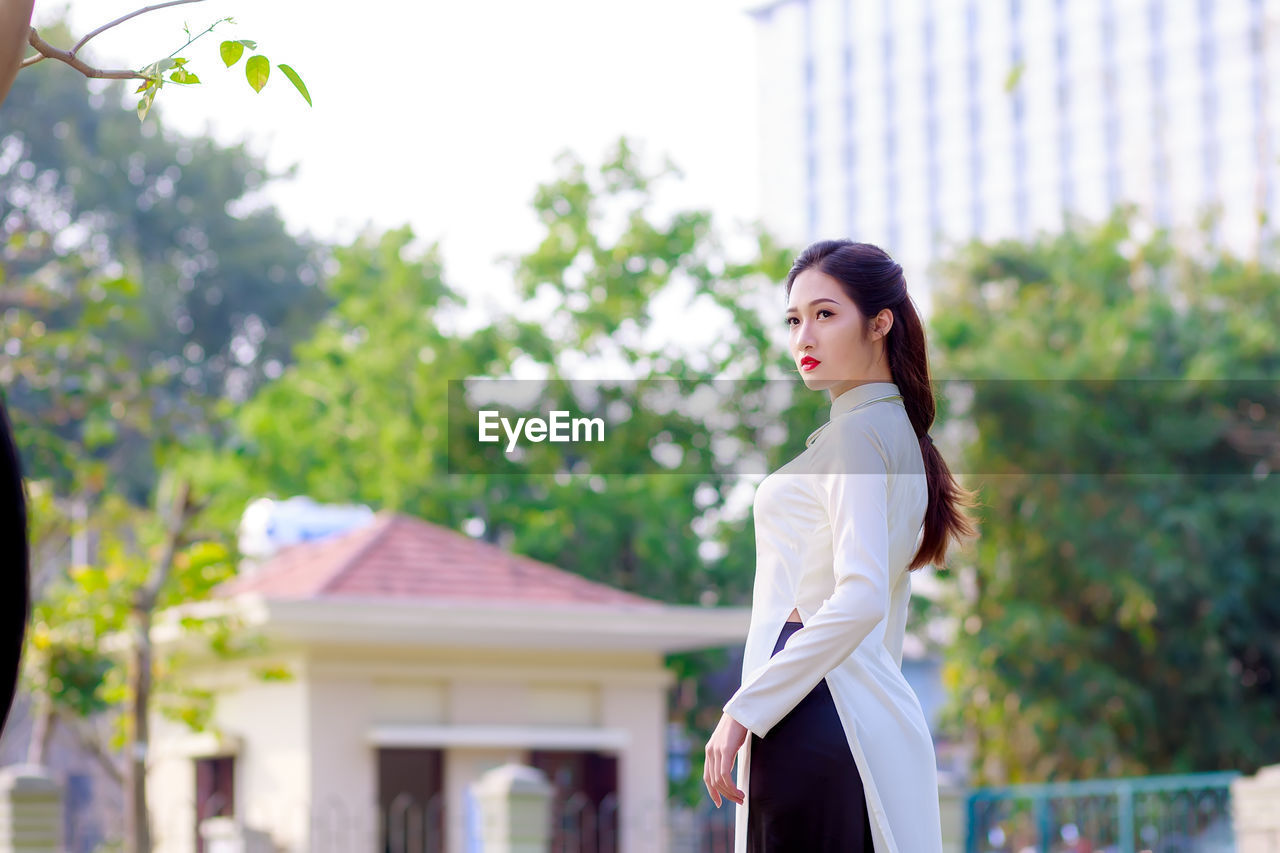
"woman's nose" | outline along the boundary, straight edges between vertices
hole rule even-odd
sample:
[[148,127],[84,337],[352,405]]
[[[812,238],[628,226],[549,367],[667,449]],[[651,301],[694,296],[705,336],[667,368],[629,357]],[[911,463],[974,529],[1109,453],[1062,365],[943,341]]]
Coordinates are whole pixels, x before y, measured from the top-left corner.
[[806,322],[802,321],[797,328],[796,346],[802,352],[814,344],[814,331],[812,325]]

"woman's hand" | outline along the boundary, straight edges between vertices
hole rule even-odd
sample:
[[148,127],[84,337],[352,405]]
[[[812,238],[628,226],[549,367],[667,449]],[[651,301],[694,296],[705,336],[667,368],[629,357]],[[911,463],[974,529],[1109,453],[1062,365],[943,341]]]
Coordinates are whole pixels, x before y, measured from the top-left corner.
[[732,770],[737,753],[745,741],[748,729],[724,712],[705,749],[704,782],[717,808],[722,805],[722,798],[731,800],[739,805],[743,803],[744,793],[737,788],[732,778]]

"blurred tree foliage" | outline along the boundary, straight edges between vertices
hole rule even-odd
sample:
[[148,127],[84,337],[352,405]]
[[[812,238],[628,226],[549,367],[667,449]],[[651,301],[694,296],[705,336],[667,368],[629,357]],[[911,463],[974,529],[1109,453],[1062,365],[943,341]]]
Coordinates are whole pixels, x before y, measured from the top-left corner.
[[[712,238],[707,212],[679,212],[657,223],[644,216],[656,177],[643,174],[624,140],[593,181],[579,161],[566,156],[561,177],[539,189],[534,207],[547,225],[547,235],[534,252],[512,260],[523,297],[549,299],[555,324],[526,321],[508,313],[472,333],[447,333],[448,310],[460,303],[460,295],[445,283],[436,246],[416,251],[408,228],[365,238],[335,253],[337,270],[326,286],[337,304],[311,339],[296,346],[293,366],[234,412],[239,444],[229,453],[219,451],[195,464],[231,509],[256,493],[307,494],[320,500],[365,502],[459,528],[467,519],[480,518],[486,539],[594,579],[668,601],[694,603],[710,588],[739,603],[749,596],[750,573],[725,577],[698,555],[694,519],[721,502],[732,465],[712,463],[666,415],[637,409],[629,417],[646,425],[627,434],[645,437],[646,444],[610,446],[597,460],[602,472],[492,476],[486,471],[448,473],[467,458],[450,459],[446,439],[447,380],[508,376],[517,360],[536,366],[544,377],[559,378],[566,355],[592,357],[621,342],[625,365],[706,384],[733,361],[745,362],[743,388],[785,370],[782,353],[758,348],[754,341],[767,339],[759,318],[742,315],[750,345],[730,339],[723,362],[696,368],[661,345],[642,347],[620,328],[648,326],[652,304],[679,280],[690,284],[690,299],[705,295],[704,312],[748,289],[769,287],[791,257],[760,237],[759,256],[739,265],[728,262]],[[711,472],[703,478],[669,474],[653,460],[653,444],[660,433]],[[601,208],[622,201],[626,228],[608,243],[595,232]],[[767,425],[737,416],[727,431],[758,447]],[[823,407],[804,399],[811,421]],[[727,399],[738,406],[752,399],[745,393]],[[593,297],[579,303],[574,293],[586,289]],[[546,444],[535,452],[560,453]]]
[[[118,109],[119,88],[92,96],[76,72],[50,64],[22,73],[0,112],[0,381],[15,426],[30,494],[35,604],[23,659],[23,684],[34,700],[30,758],[41,761],[55,722],[72,728],[110,776],[123,778],[118,753],[146,735],[137,725],[147,706],[199,729],[207,718],[210,697],[184,689],[165,675],[181,665],[178,655],[153,656],[145,631],[157,609],[200,598],[235,569],[226,529],[207,525],[198,501],[186,502],[177,522],[163,514],[177,486],[170,465],[198,435],[212,442],[222,431],[213,403],[243,397],[286,362],[292,337],[309,331],[328,303],[318,284],[319,250],[288,235],[274,209],[248,209],[251,194],[267,179],[260,163],[241,149],[164,133],[158,119],[140,128],[133,113]],[[223,656],[254,652],[253,641],[224,620],[187,619],[184,624]],[[108,711],[113,726],[111,742],[101,742],[83,719]],[[269,666],[262,677],[282,677]]]
[[[225,531],[205,525],[197,502],[184,499],[175,513],[170,496],[182,486],[171,475],[151,489],[150,503],[141,505],[117,485],[116,455],[100,456],[125,429],[146,449],[158,472],[171,471],[172,462],[184,449],[183,435],[210,432],[200,419],[210,408],[196,397],[182,423],[156,412],[164,397],[163,374],[134,365],[119,333],[138,324],[141,294],[131,280],[106,278],[72,255],[15,281],[0,264],[0,290],[12,298],[0,325],[5,341],[0,361],[7,405],[12,405],[11,389],[21,389],[24,407],[11,409],[20,429],[30,506],[34,602],[22,665],[22,686],[32,699],[28,762],[43,764],[56,725],[67,726],[110,777],[123,782],[129,775],[116,756],[138,754],[132,745],[146,742],[146,731],[138,725],[150,709],[200,730],[207,723],[212,697],[166,677],[183,663],[181,652],[154,654],[148,629],[157,610],[207,597],[213,586],[234,574],[234,564]],[[262,652],[260,637],[246,635],[232,619],[184,618],[187,629],[208,639],[210,651],[225,658]],[[106,741],[86,721],[106,713],[112,731]],[[47,328],[44,319],[57,316],[67,325]],[[21,231],[20,245],[42,238]],[[262,677],[280,677],[269,665]]]
[[969,565],[956,573],[958,635],[943,672],[951,697],[946,726],[974,744],[974,781],[980,784],[1227,769],[1251,770],[1280,759],[1280,598],[1274,589],[1280,552],[1280,428],[1280,274],[1204,245],[1175,245],[1164,231],[1152,231],[1130,208],[1097,225],[1075,224],[1058,236],[967,247],[950,263],[935,302],[932,339],[947,374],[965,379],[946,383],[945,392],[968,401],[960,408],[975,436],[952,466],[982,490],[981,534]]
[[[322,249],[307,239],[290,236],[274,208],[256,203],[255,196],[274,176],[242,146],[224,147],[207,138],[186,138],[165,130],[159,116],[140,128],[135,115],[119,108],[124,88],[118,84],[91,95],[82,76],[60,64],[45,63],[23,71],[0,110],[0,238],[7,246],[2,260],[7,282],[0,309],[19,307],[49,335],[86,330],[84,313],[95,303],[103,314],[114,315],[116,300],[94,295],[48,304],[48,294],[77,287],[78,269],[98,271],[97,283],[130,282],[136,292],[129,321],[111,315],[87,327],[124,361],[111,367],[111,380],[128,384],[133,376],[149,373],[154,414],[191,420],[201,399],[246,399],[265,377],[279,372],[295,339],[308,333],[329,304],[318,286]],[[62,425],[56,434],[65,439],[87,426],[117,432],[110,441],[98,442],[95,457],[109,459],[115,486],[145,504],[155,475],[147,446],[119,416],[117,426],[62,416],[45,408],[49,401],[21,382],[6,388],[11,407],[23,417]],[[30,464],[33,477],[54,476],[65,486],[73,474],[65,464],[44,453]],[[74,369],[60,379],[61,360],[44,366],[52,388],[73,381]],[[34,440],[29,431],[22,439],[24,448]]]

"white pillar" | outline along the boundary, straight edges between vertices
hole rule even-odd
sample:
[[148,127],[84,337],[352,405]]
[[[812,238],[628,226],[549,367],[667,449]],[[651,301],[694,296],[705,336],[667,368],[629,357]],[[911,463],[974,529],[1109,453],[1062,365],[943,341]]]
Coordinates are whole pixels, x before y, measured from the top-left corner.
[[482,817],[482,845],[484,853],[548,853],[551,835],[551,799],[554,789],[539,769],[516,764],[504,764],[485,773],[475,785]]
[[666,694],[661,686],[608,685],[602,693],[602,722],[605,728],[626,730],[628,742],[619,754],[619,853],[667,853],[667,787],[666,768],[667,746]]
[[63,848],[62,826],[63,822],[61,788],[44,767],[33,765],[13,765],[0,769],[0,853],[59,853]]
[[1280,850],[1280,764],[1263,768],[1254,776],[1234,779],[1231,784],[1232,819],[1237,853],[1273,853]]

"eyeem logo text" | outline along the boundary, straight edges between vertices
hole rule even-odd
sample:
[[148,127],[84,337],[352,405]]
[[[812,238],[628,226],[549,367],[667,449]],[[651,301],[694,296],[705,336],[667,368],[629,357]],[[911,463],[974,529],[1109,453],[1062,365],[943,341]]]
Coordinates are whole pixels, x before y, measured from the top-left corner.
[[[501,416],[498,410],[481,410],[478,414],[478,440],[482,442],[496,442],[501,440],[498,428],[505,432],[508,442],[505,452],[509,453],[513,451],[522,435],[526,441],[540,442],[545,440],[555,442],[604,441],[604,419],[582,417],[569,419],[569,411],[555,410],[549,413],[550,421],[539,418],[518,418],[513,425],[509,419]],[[585,437],[580,437],[580,429],[585,433]]]

